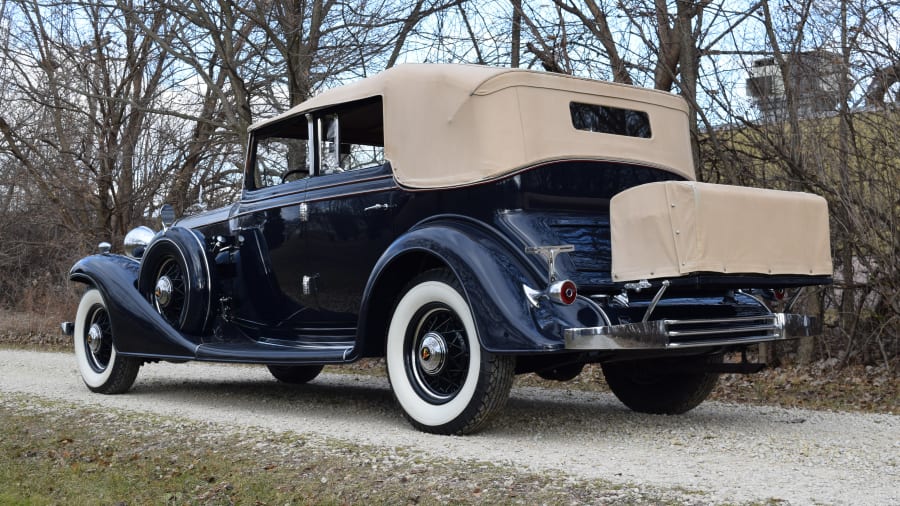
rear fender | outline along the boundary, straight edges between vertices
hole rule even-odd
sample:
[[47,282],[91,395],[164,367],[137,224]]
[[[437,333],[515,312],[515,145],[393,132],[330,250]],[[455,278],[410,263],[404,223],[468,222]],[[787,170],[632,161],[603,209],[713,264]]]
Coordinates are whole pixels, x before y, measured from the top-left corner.
[[561,350],[564,346],[563,329],[588,324],[603,324],[603,318],[595,304],[581,297],[568,307],[542,298],[535,309],[525,295],[523,284],[541,290],[547,285],[546,274],[538,273],[525,256],[524,248],[518,248],[497,232],[479,222],[455,217],[426,222],[419,225],[396,240],[383,255],[376,265],[366,287],[361,310],[357,350],[363,350],[364,356],[373,356],[383,352],[384,337],[391,313],[403,286],[418,273],[433,267],[448,267],[459,280],[473,314],[481,343],[486,350],[497,353],[529,353]]
[[126,355],[160,358],[187,359],[194,358],[199,338],[183,335],[171,327],[140,292],[137,287],[137,282],[140,265],[138,261],[125,256],[110,254],[99,254],[86,257],[78,261],[70,270],[69,278],[73,281],[84,283],[97,288],[102,294],[107,306],[115,345],[117,352]]

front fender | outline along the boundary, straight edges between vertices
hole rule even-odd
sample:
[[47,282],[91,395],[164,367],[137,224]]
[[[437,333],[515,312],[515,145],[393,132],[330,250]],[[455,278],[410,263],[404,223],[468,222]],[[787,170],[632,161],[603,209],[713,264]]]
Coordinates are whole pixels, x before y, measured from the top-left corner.
[[173,329],[142,295],[136,287],[140,265],[138,261],[125,256],[110,254],[97,254],[80,259],[70,270],[69,278],[73,281],[89,284],[99,289],[106,303],[112,329],[113,337],[117,352],[126,355],[179,359],[192,358],[196,355],[197,342]]
[[[457,277],[472,311],[482,346],[489,351],[497,353],[529,353],[562,350],[564,346],[563,329],[589,322],[603,324],[602,316],[591,301],[581,298],[571,305],[567,306],[542,299],[535,309],[525,296],[523,285],[542,290],[548,282],[534,268],[525,256],[524,249],[516,247],[496,231],[478,222],[460,218],[427,222],[419,225],[396,240],[378,261],[368,282],[364,295],[360,321],[361,334],[368,334],[374,329],[382,330],[382,325],[371,325],[371,318],[379,318],[373,313],[380,312],[389,320],[392,306],[374,312],[372,297],[398,297],[399,289],[390,294],[377,290],[388,278],[399,272],[409,273],[409,269],[398,269],[397,265],[410,259],[426,257],[434,259],[429,265],[448,267]],[[360,339],[377,337],[361,335]]]

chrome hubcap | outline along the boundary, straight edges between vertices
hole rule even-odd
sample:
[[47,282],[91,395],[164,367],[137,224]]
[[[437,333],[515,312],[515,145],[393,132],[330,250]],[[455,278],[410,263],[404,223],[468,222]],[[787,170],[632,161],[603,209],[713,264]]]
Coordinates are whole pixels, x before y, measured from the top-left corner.
[[470,352],[464,324],[452,309],[439,301],[426,304],[413,315],[405,340],[405,359],[408,377],[412,382],[417,394],[425,401],[437,405],[449,402],[459,393],[465,384],[470,365]]
[[438,374],[445,364],[447,352],[447,346],[446,342],[441,335],[435,332],[429,332],[423,337],[417,354],[420,367],[426,374],[433,375]]
[[89,329],[87,339],[89,348],[93,354],[98,354],[101,348],[103,337],[103,332],[100,326],[96,323],[93,323]]
[[172,298],[173,285],[168,276],[161,276],[157,281],[154,293],[157,303],[161,307],[166,307],[171,302]]

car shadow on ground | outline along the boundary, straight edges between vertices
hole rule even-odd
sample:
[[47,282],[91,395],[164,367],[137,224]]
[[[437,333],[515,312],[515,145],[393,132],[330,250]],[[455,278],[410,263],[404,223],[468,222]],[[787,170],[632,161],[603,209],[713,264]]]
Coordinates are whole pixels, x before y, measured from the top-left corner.
[[[335,420],[362,419],[394,425],[406,425],[384,377],[326,374],[309,383],[300,385],[285,384],[269,378],[161,377],[140,378],[128,396],[135,398],[152,398],[164,404],[183,407],[179,411],[202,407],[206,409],[227,409],[231,412],[254,413],[258,415],[294,417],[301,416]],[[718,405],[711,409],[703,405],[684,415],[651,415],[632,412],[609,393],[585,392],[528,387],[514,389],[507,404],[481,432],[488,434],[501,434],[511,437],[533,437],[537,431],[548,437],[585,433],[634,431],[639,432],[652,431],[663,432],[676,431],[688,426],[702,426],[710,429],[745,426],[754,417],[771,420],[772,414],[751,414],[734,406]]]

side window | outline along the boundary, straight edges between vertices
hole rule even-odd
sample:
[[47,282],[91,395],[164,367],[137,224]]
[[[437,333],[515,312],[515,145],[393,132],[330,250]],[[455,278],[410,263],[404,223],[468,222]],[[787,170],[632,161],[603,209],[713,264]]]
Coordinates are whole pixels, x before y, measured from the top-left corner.
[[362,144],[346,144],[346,153],[343,157],[343,164],[347,170],[352,170],[375,166],[383,165],[385,162],[383,146],[379,146]]
[[270,133],[261,132],[256,135],[254,153],[255,173],[255,188],[262,188],[299,180],[310,176],[311,157],[308,127],[306,117],[300,117],[295,120],[292,125],[287,125]]
[[329,111],[317,116],[316,124],[318,138],[319,175],[333,174],[381,165],[385,163],[384,152],[382,102],[380,97],[344,105],[336,111]]
[[319,146],[320,174],[330,174],[340,172],[344,170],[341,166],[340,153],[340,139],[339,116],[334,114],[318,118],[319,137],[320,141]]

